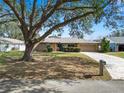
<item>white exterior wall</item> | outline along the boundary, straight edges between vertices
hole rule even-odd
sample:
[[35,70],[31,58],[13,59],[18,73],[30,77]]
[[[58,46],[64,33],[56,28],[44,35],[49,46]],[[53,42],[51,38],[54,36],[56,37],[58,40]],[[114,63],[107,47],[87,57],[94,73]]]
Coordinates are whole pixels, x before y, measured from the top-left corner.
[[25,44],[21,44],[20,46],[19,44],[19,51],[25,51]]
[[5,52],[13,50],[13,48],[14,48],[19,51],[24,51],[25,49],[25,45],[23,44],[0,44],[0,51],[7,51]]

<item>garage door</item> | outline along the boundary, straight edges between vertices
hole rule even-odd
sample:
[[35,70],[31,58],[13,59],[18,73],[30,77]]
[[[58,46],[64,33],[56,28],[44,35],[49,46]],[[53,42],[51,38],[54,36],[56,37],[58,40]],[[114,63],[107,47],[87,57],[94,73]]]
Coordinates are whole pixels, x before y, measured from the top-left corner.
[[97,46],[97,44],[80,44],[80,47],[81,51],[88,52],[94,52],[98,51]]

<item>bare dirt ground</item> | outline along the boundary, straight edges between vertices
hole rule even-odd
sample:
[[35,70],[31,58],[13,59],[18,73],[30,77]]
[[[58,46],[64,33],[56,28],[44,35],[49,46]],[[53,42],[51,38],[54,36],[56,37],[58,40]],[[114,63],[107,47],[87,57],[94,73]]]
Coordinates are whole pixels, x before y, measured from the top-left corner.
[[59,57],[47,55],[36,54],[34,55],[37,60],[38,61],[32,62],[25,62],[11,61],[6,61],[6,64],[2,66],[0,66],[0,78],[18,79],[36,79],[40,80],[51,79],[70,79],[72,80],[83,79],[102,80],[110,80],[111,78],[106,70],[104,72],[104,76],[99,76],[99,64],[93,60],[86,56],[76,57],[72,56],[74,57],[68,56],[70,57]]

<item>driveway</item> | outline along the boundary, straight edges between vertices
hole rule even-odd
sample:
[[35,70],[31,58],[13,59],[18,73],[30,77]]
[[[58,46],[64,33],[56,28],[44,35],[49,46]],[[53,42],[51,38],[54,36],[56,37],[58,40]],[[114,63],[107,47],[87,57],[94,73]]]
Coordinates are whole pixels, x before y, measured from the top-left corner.
[[97,81],[93,80],[95,81],[89,80],[76,80],[78,81],[70,80],[47,80],[43,81],[39,80],[0,80],[0,93],[124,93],[124,81]]
[[99,60],[103,60],[106,61],[106,67],[112,78],[113,79],[124,79],[124,59],[122,58],[117,57],[109,55],[104,54],[102,53],[88,52],[80,52],[90,57],[99,62]]

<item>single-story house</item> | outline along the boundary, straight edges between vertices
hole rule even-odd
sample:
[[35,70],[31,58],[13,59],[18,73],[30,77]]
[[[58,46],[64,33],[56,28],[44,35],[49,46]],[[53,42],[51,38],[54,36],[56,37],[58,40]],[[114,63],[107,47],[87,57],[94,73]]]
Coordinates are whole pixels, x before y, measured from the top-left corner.
[[108,37],[110,38],[106,38],[110,41],[110,47],[111,51],[115,52],[120,51],[124,51],[124,37]]
[[24,51],[25,50],[25,46],[24,41],[19,40],[15,39],[7,38],[0,38],[0,51],[8,51],[15,50]]
[[94,41],[81,39],[75,38],[68,38],[54,37],[48,37],[50,38],[46,38],[42,43],[37,46],[36,50],[39,51],[44,51],[44,49],[46,46],[46,44],[48,44],[52,47],[53,51],[59,51],[60,49],[60,47],[61,45],[65,47],[75,47],[80,48],[80,51],[84,51],[95,52],[99,51],[99,44],[101,43]]

